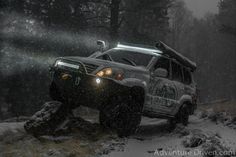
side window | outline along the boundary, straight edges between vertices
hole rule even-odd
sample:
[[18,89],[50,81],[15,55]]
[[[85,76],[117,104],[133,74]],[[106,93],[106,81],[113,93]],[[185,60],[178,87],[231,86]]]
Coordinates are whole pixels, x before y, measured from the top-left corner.
[[159,68],[161,68],[166,69],[168,73],[167,77],[169,77],[170,71],[170,60],[166,58],[162,57],[160,57],[157,61],[157,62],[154,67],[153,70],[154,71]]
[[173,80],[180,82],[183,82],[182,69],[181,65],[178,64],[174,62],[172,62],[172,76]]
[[184,79],[184,83],[187,84],[191,84],[192,83],[192,79],[190,71],[185,68],[183,69]]

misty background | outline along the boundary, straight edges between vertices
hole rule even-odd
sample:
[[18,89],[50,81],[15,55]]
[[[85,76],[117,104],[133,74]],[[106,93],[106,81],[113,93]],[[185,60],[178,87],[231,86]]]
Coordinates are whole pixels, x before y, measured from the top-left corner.
[[0,112],[0,118],[6,118],[25,115],[32,115],[35,111],[39,110],[42,104],[50,99],[48,95],[48,88],[50,81],[50,76],[48,70],[49,65],[53,63],[54,59],[59,56],[66,56],[70,55],[87,56],[96,50],[96,40],[101,39],[107,41],[111,46],[120,41],[133,43],[154,45],[157,41],[162,40],[181,53],[197,63],[198,67],[195,76],[195,81],[197,82],[199,94],[199,103],[205,103],[220,100],[235,100],[236,86],[236,51],[236,0],[230,0],[130,0],[18,0],[1,0],[0,3]]

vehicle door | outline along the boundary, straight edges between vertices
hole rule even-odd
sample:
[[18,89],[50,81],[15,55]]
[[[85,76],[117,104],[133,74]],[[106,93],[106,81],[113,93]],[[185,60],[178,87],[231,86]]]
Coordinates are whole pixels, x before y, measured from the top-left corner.
[[[149,87],[149,91],[148,93],[149,97],[147,106],[147,110],[151,111],[157,114],[164,115],[172,114],[171,113],[173,107],[173,104],[175,97],[176,92],[173,84],[171,80],[170,79],[170,60],[167,58],[163,57],[159,57],[151,70],[151,74]],[[159,73],[162,71],[166,71],[166,76],[165,76]]]
[[171,63],[172,78],[176,93],[176,97],[175,100],[177,103],[180,99],[185,93],[185,86],[183,82],[184,81],[183,76],[183,68],[178,62],[174,61],[171,62]]

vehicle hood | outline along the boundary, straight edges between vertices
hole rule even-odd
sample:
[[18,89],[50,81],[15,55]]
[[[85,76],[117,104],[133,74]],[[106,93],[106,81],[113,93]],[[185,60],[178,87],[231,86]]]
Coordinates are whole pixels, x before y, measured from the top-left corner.
[[104,60],[93,58],[87,57],[83,57],[72,56],[68,57],[62,57],[59,59],[65,60],[69,60],[77,62],[81,62],[85,64],[90,64],[95,65],[99,67],[98,70],[104,68],[109,67],[113,68],[112,67],[121,69],[125,71],[139,72],[148,73],[148,70],[144,67],[128,65],[116,62]]

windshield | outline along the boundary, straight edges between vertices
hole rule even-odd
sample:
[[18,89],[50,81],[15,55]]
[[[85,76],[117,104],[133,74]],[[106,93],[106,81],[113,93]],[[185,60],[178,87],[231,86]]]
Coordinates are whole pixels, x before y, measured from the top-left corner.
[[147,67],[153,56],[148,54],[145,54],[137,52],[124,50],[111,49],[104,53],[104,54],[97,57],[99,59],[108,60],[121,63],[130,65],[135,66],[142,66]]

